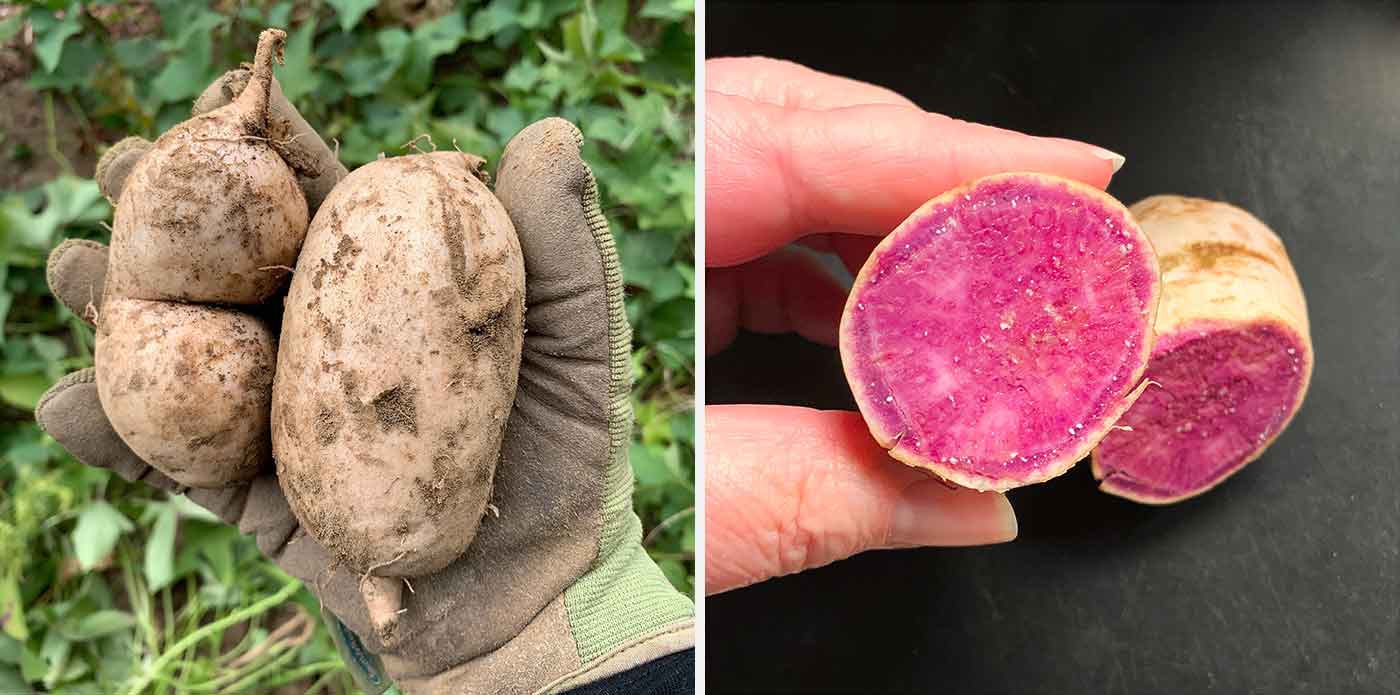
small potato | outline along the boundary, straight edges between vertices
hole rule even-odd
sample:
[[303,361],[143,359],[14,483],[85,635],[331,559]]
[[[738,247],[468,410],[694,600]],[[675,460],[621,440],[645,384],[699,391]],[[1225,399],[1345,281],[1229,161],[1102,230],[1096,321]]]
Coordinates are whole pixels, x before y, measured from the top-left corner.
[[95,364],[100,401],[116,432],[138,456],[179,483],[196,487],[220,487],[251,479],[270,460],[268,421],[275,356],[274,336],[261,321],[240,311],[170,302],[114,298],[107,301],[99,318]]
[[307,223],[307,203],[292,171],[271,147],[254,141],[239,141],[220,134],[232,124],[221,120],[238,118],[229,107],[187,121],[163,135],[131,172],[115,210],[109,286],[118,296],[249,305],[266,300],[285,285],[288,273],[277,266],[291,266],[295,261]]
[[104,190],[120,189],[114,221],[106,295],[141,299],[253,305],[267,300],[286,285],[286,267],[294,263],[308,224],[308,205],[292,166],[280,154],[277,143],[267,137],[274,57],[280,56],[287,34],[271,28],[261,35],[249,86],[232,103],[179,124],[160,137],[137,161],[119,187],[107,182],[110,167],[103,166]]

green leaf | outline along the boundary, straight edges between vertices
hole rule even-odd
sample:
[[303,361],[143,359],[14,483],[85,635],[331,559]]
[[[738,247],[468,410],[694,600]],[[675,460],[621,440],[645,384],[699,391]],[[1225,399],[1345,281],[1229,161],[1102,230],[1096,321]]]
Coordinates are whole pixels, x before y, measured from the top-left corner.
[[[5,333],[4,326],[15,295],[8,290],[0,289],[0,342],[5,341]],[[0,281],[4,281],[1,277]]]
[[85,572],[95,566],[112,551],[122,534],[131,530],[134,526],[123,514],[106,502],[98,500],[88,504],[79,515],[77,524],[72,535],[72,540],[80,566]]
[[95,181],[68,176],[61,176],[43,185],[42,189],[46,202],[44,209],[21,226],[10,231],[21,245],[47,252],[53,246],[57,231],[66,225],[90,223],[106,219],[112,210],[103,197]]
[[468,38],[473,41],[482,41],[495,35],[520,26],[519,18],[520,14],[519,0],[494,0],[485,6],[473,13],[468,34]]
[[288,26],[291,13],[295,8],[293,2],[286,2],[284,1],[277,4],[270,9],[267,14],[266,25],[274,27],[284,27]]
[[42,359],[48,362],[55,362],[66,356],[68,350],[67,345],[64,341],[42,334],[34,334],[29,336],[29,341],[35,353]]
[[28,639],[29,632],[25,602],[20,589],[18,578],[12,575],[0,577],[0,614],[3,618],[4,634],[13,639],[22,641]]
[[67,666],[57,680],[56,682],[66,685],[62,688],[63,695],[106,695],[97,690],[96,685],[89,683],[73,683],[73,681],[81,678],[91,672],[91,667],[85,659],[70,659]]
[[[17,639],[5,634],[0,633],[0,663],[18,665],[20,660],[23,649],[23,644]],[[0,693],[5,692],[1,688]]]
[[92,82],[94,73],[100,70],[107,55],[98,40],[92,36],[78,36],[68,41],[58,64],[52,72],[35,71],[31,73],[29,83],[35,90],[59,90],[66,91],[80,88]]
[[464,20],[461,12],[452,12],[420,25],[414,31],[407,52],[403,70],[404,88],[416,93],[426,91],[431,83],[433,64],[438,57],[451,53],[468,38]]
[[34,52],[45,72],[52,72],[59,64],[67,39],[81,31],[80,19],[81,13],[81,4],[75,1],[64,11],[64,16],[61,20],[51,11],[42,9],[31,12],[30,19],[35,36]]
[[336,10],[341,30],[348,33],[358,24],[364,15],[377,4],[375,0],[327,0],[327,4],[331,5]]
[[395,66],[401,65],[407,56],[407,51],[412,42],[407,32],[399,28],[395,27],[380,31],[376,35],[376,41],[386,61]]
[[30,373],[0,375],[0,397],[3,401],[23,410],[31,411],[35,409],[43,394],[52,384],[49,378],[43,374]]
[[638,485],[649,486],[664,485],[672,480],[671,473],[662,457],[654,453],[652,449],[637,442],[632,442],[629,452],[630,461]]
[[174,545],[177,526],[177,511],[173,505],[163,505],[146,545],[144,556],[144,572],[149,591],[154,592],[168,585],[174,579]]
[[222,520],[206,508],[190,500],[185,495],[171,495],[169,501],[172,508],[176,511],[180,518],[222,524]]
[[508,89],[520,92],[527,92],[535,85],[540,76],[540,67],[536,62],[526,57],[511,67],[503,77],[502,83]]
[[16,13],[4,20],[0,20],[0,44],[6,43],[20,32],[23,27],[25,18],[23,13]]
[[23,678],[19,669],[13,666],[0,667],[0,693],[11,693],[18,694],[31,692],[28,682]]
[[221,545],[230,546],[237,543],[242,536],[237,529],[222,522],[211,523],[190,520],[181,525],[182,537],[174,567],[175,576],[180,577],[196,570],[205,564],[205,549]]
[[695,433],[694,408],[678,412],[672,419],[672,437],[676,440],[693,446]]
[[603,34],[625,35],[625,25],[628,13],[628,0],[597,0],[594,2],[597,31]]
[[680,546],[683,551],[691,553],[696,552],[695,533],[694,525],[688,525],[683,528]]
[[678,22],[691,18],[694,13],[694,0],[647,0],[639,14],[643,17],[672,22]]
[[117,59],[118,64],[126,71],[136,71],[145,69],[161,56],[160,46],[157,41],[149,37],[135,37],[116,41],[113,45],[113,52]]
[[50,689],[60,682],[62,676],[67,668],[72,651],[72,643],[58,629],[51,629],[46,633],[38,655],[45,661],[46,669],[42,679],[45,686]]
[[221,584],[227,585],[232,583],[235,578],[235,559],[233,551],[233,543],[212,543],[204,546],[201,553],[207,561],[216,581]]
[[162,103],[183,102],[200,94],[206,86],[215,76],[211,67],[210,54],[212,47],[210,34],[198,34],[187,43],[178,55],[169,60],[152,82],[152,95]]
[[[134,617],[129,613],[121,611],[107,609],[93,612],[79,620],[64,631],[67,638],[76,642],[82,642],[96,639],[114,633],[130,629],[135,623]],[[150,591],[154,592],[155,588],[151,586]]]
[[287,41],[284,50],[284,64],[277,69],[277,75],[286,98],[294,103],[303,96],[314,91],[319,84],[320,76],[313,65],[312,52],[312,44],[316,29],[316,23],[314,17],[293,32]]
[[373,95],[379,92],[402,64],[411,40],[407,33],[397,27],[377,32],[376,39],[377,51],[358,48],[356,53],[346,60],[340,71],[345,83],[346,90],[351,96],[362,97]]
[[669,581],[679,590],[687,592],[690,590],[689,576],[684,566],[674,559],[666,558],[657,561],[657,564]]
[[20,663],[22,676],[26,681],[35,682],[43,679],[48,667],[44,659],[37,654],[27,649],[21,655]]

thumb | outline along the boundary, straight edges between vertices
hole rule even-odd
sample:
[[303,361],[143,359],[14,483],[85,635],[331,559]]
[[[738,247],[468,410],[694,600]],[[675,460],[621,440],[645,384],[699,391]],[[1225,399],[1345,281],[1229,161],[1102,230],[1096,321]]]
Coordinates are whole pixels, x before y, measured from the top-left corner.
[[1004,495],[948,487],[944,482],[895,461],[872,439],[858,413],[779,406],[740,406],[707,406],[705,415],[706,589],[707,595],[827,564],[870,549],[893,547],[981,545],[1012,540],[1018,532],[1014,513]]

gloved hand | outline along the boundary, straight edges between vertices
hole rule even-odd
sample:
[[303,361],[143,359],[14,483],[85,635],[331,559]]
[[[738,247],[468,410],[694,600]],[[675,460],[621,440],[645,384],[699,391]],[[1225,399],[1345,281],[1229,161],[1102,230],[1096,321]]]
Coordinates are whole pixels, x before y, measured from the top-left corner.
[[[693,604],[673,589],[640,545],[641,525],[631,507],[632,475],[627,459],[630,437],[630,327],[625,317],[620,266],[590,170],[580,157],[581,133],[565,120],[547,119],[527,127],[510,142],[498,167],[495,189],[519,234],[526,270],[526,329],[518,389],[506,431],[492,499],[497,514],[487,515],[466,554],[438,573],[411,579],[394,645],[389,649],[374,636],[357,585],[359,577],[342,567],[298,525],[271,470],[248,484],[224,489],[184,489],[136,457],[115,433],[101,407],[91,369],[68,375],[46,394],[35,411],[39,424],[81,461],[166,490],[182,493],[257,539],[258,548],[312,589],[327,609],[359,636],[351,645],[379,655],[388,674],[408,694],[556,692],[585,684],[693,646]],[[312,212],[345,170],[276,87],[271,138],[284,142],[289,157],[320,164],[297,169]],[[91,319],[88,305],[100,306],[107,250],[94,242],[69,241],[55,249],[49,260],[49,283],[56,296],[78,315]],[[101,189],[113,198],[145,144],[131,139],[104,159],[99,174]],[[223,105],[246,85],[246,72],[233,71],[220,78],[196,103],[196,114]],[[375,667],[351,654],[351,669]]]

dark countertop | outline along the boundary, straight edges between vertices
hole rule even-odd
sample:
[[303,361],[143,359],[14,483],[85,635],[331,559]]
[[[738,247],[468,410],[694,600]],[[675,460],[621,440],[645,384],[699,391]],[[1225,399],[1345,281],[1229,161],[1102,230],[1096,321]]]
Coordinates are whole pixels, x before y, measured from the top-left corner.
[[[1283,237],[1307,293],[1317,362],[1310,391],[1298,418],[1265,455],[1211,493],[1173,507],[1149,508],[1097,492],[1085,463],[1053,482],[1012,492],[1022,534],[1014,544],[986,548],[874,552],[806,573],[707,599],[707,680],[710,691],[908,691],[962,693],[1400,693],[1400,6],[1377,3],[1094,5],[737,4],[713,1],[706,8],[709,56],[767,54],[892,87],[930,110],[1027,132],[1084,139],[1123,153],[1128,161],[1108,190],[1127,203],[1158,192],[1226,199],[1255,213]],[[853,409],[836,352],[791,336],[746,336],[707,363],[709,402],[762,402]]]

